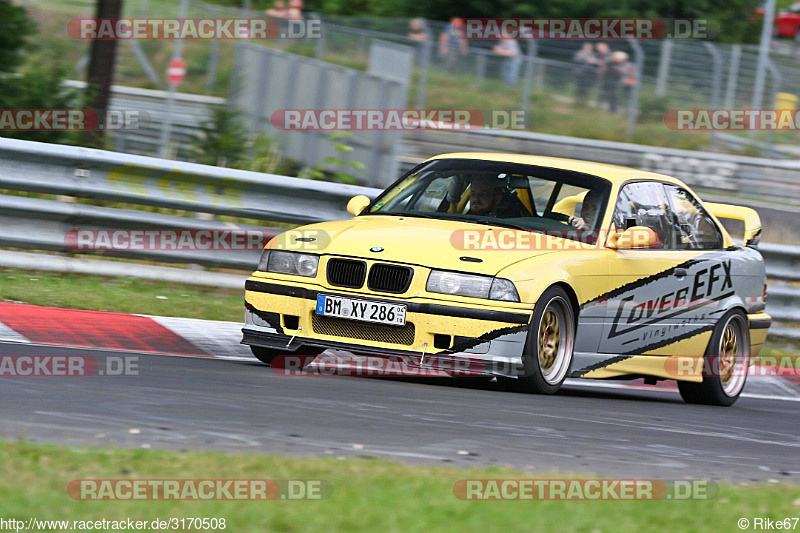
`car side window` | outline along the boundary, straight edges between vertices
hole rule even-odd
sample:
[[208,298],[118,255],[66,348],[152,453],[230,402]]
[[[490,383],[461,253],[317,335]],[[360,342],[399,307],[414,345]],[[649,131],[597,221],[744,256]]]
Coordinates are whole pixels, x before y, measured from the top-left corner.
[[656,232],[658,239],[654,249],[674,249],[675,243],[669,203],[662,184],[657,182],[633,182],[625,185],[621,190],[618,197],[613,217],[613,222],[618,232],[634,226],[641,226],[649,228]]
[[719,249],[722,245],[721,233],[712,218],[694,197],[685,189],[671,185],[665,185],[672,207],[674,215],[673,220],[674,229],[676,236],[676,248],[681,249]]

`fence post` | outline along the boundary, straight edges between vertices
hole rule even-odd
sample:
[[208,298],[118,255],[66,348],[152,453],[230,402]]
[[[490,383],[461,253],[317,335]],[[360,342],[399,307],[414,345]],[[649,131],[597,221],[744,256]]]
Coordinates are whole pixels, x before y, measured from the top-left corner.
[[[765,12],[763,19],[758,58],[753,92],[751,102],[751,109],[761,109],[763,102],[763,94],[766,71],[768,67],[769,55],[769,49],[771,45],[774,17],[776,4],[776,0],[767,0],[765,4]],[[751,130],[749,138],[754,139],[756,132]]]
[[[703,42],[704,47],[707,49],[713,60],[712,75],[711,108],[715,109],[719,108],[719,104],[722,82],[722,75],[721,54],[713,44],[709,42]],[[712,146],[716,140],[716,130],[711,130],[711,142]]]
[[[379,186],[382,176],[380,175],[382,146],[385,132],[379,129],[379,130],[372,132],[373,138],[371,153],[369,158],[369,162],[366,166],[368,186],[373,187]],[[391,89],[391,84],[396,83],[384,78],[381,82],[381,88],[377,108],[383,110],[388,109],[389,105],[388,96]],[[395,176],[390,176],[388,181],[392,182]]]
[[479,50],[475,52],[477,52],[476,64],[477,70],[477,77],[481,80],[485,79],[486,69],[486,64],[487,60],[485,54],[481,53],[483,52]]
[[326,28],[323,20],[320,17],[319,36],[315,45],[315,58],[322,61],[325,51]]
[[660,53],[659,67],[657,76],[656,93],[657,97],[664,97],[666,93],[666,87],[668,80],[672,54],[673,42],[671,39],[666,39],[662,41]]
[[626,135],[628,140],[632,140],[635,129],[638,116],[640,86],[643,78],[643,68],[645,55],[641,46],[636,39],[628,39],[634,53],[636,68],[636,82],[631,91],[628,108],[627,127]]
[[[211,48],[209,60],[209,66],[207,71],[206,84],[206,89],[211,92],[215,86],[218,67],[220,40],[214,38],[211,42]],[[219,18],[219,9],[215,6],[209,6],[212,11],[212,17]]]
[[534,63],[537,55],[537,41],[533,39],[528,41],[528,47],[525,66],[524,79],[522,92],[521,109],[523,112],[524,121],[526,128],[529,124],[528,118],[533,82]]
[[[174,97],[176,90],[176,85],[173,83],[169,83],[165,117],[162,125],[162,129],[160,141],[160,156],[167,159],[169,152],[169,142],[171,133],[173,116]],[[182,0],[179,6],[178,19],[186,19],[188,14],[189,0]],[[182,57],[183,39],[176,39],[174,45],[172,57],[174,59]]]
[[428,33],[428,38],[424,41],[423,46],[419,78],[416,93],[416,109],[423,109],[425,105],[427,86],[431,60],[431,53],[433,45],[433,41],[431,40],[430,33]]
[[[771,108],[775,106],[777,95],[781,91],[782,81],[782,75],[780,70],[770,58],[767,62],[766,67],[773,79],[772,88],[773,89],[772,96],[769,106]],[[772,152],[774,141],[774,130],[770,130],[767,136],[767,140],[765,144],[762,148],[762,156],[770,156],[769,152]]]
[[736,87],[738,79],[741,57],[742,47],[739,43],[732,46],[731,57],[728,74],[725,102],[725,108],[729,109],[733,109],[735,105],[735,99]]

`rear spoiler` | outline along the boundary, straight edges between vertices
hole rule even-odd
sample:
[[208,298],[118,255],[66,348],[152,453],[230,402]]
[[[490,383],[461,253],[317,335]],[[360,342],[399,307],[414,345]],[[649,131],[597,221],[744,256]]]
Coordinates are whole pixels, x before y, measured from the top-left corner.
[[706,202],[705,204],[714,216],[721,218],[739,220],[744,223],[744,230],[743,243],[747,246],[757,248],[761,234],[761,222],[758,213],[752,208],[727,204]]

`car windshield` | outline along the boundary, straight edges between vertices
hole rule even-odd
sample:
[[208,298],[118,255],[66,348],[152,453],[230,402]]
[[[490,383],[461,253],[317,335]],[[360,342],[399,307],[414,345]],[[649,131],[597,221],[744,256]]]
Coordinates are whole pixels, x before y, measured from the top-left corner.
[[363,214],[368,215],[396,215],[453,220],[533,231],[556,231],[569,238],[581,238],[574,229],[590,230],[599,229],[607,204],[610,184],[607,180],[586,174],[554,168],[503,162],[463,159],[442,159],[432,161],[417,167],[382,193]]

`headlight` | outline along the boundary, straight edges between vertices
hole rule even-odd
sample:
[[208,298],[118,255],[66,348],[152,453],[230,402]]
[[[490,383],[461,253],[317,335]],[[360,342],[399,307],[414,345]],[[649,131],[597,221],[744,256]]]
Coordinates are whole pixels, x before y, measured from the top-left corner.
[[427,291],[432,292],[481,298],[488,299],[519,302],[519,297],[515,287],[510,280],[485,276],[433,270],[429,276],[426,287]]
[[272,272],[298,275],[308,277],[315,277],[318,269],[319,256],[309,254],[305,254],[275,250],[265,250],[262,254],[258,267],[258,271]]

